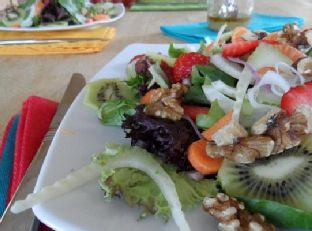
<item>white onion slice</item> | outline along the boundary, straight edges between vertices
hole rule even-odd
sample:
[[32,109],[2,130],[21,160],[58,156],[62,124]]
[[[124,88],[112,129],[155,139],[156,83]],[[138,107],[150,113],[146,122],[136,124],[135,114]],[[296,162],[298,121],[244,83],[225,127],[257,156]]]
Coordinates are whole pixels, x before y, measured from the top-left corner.
[[[277,73],[281,75],[283,74],[279,72],[283,71],[281,69],[281,67],[283,67],[287,69],[294,74],[295,74],[296,77],[298,77],[299,83],[297,84],[303,84],[305,81],[305,79],[297,70],[286,63],[282,62],[278,62],[280,63],[275,64],[275,68]],[[295,79],[294,83],[298,82]]]
[[[254,78],[254,79],[257,83],[261,78],[261,77],[257,72],[255,68],[250,64],[247,62],[243,61],[238,58],[235,58],[229,57],[228,60],[232,61],[232,62],[244,65],[246,69],[248,69]],[[252,82],[254,82],[253,80]]]
[[229,86],[222,81],[220,80],[218,80],[211,83],[211,85],[217,90],[223,94],[232,98],[235,98],[236,89],[232,87]]
[[250,103],[252,107],[256,110],[263,110],[263,114],[270,110],[274,108],[273,106],[257,102],[257,95],[259,91],[262,86],[270,85],[272,90],[272,86],[278,87],[278,91],[276,87],[276,92],[273,93],[279,96],[282,96],[284,92],[288,91],[290,87],[289,83],[280,75],[277,73],[273,71],[269,71],[264,74],[262,78],[257,85],[252,88],[248,90],[247,96]]
[[101,172],[101,167],[92,163],[76,171],[72,172],[64,178],[60,180],[49,186],[44,187],[38,192],[29,194],[24,200],[17,201],[12,205],[11,210],[12,213],[19,213],[33,207],[37,204],[45,202],[55,198],[71,191],[83,185],[91,180],[95,179],[99,177]]
[[213,102],[214,100],[218,100],[219,105],[222,109],[224,112],[228,112],[232,110],[233,110],[234,100],[231,99],[220,92],[216,89],[215,89],[213,85],[203,85],[202,88],[205,95],[209,102]]
[[216,45],[217,47],[219,43],[223,33],[224,33],[225,30],[227,26],[226,24],[223,24],[218,32],[218,33],[213,45],[215,47]]
[[215,65],[217,67],[224,72],[237,79],[239,79],[242,73],[243,69],[241,66],[226,59],[220,54],[218,54],[211,56],[211,60],[210,58],[211,63]]

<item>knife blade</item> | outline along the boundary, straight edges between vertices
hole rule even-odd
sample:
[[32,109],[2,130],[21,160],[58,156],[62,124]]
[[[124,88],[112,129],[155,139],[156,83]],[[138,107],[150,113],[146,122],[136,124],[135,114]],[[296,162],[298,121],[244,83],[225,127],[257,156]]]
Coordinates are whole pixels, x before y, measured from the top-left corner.
[[47,44],[62,43],[67,42],[71,43],[75,42],[92,41],[108,41],[108,39],[98,38],[55,38],[51,39],[17,39],[19,40],[12,39],[4,40],[0,40],[0,45],[14,45],[33,44]]

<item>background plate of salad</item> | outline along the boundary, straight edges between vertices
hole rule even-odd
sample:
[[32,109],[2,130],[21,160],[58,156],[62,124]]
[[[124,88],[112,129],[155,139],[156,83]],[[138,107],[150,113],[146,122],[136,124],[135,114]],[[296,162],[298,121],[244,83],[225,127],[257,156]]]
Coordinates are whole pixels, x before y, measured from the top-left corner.
[[0,11],[0,30],[5,31],[41,31],[64,30],[69,30],[86,28],[99,26],[105,24],[111,23],[121,18],[125,13],[124,5],[120,3],[114,4],[109,2],[105,3],[98,3],[90,1],[74,0],[26,0],[16,5],[10,5]]

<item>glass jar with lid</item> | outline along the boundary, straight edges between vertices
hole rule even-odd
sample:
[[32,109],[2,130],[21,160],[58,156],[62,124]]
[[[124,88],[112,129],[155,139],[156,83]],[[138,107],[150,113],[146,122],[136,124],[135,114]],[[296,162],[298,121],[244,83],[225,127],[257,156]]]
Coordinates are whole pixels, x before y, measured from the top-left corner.
[[248,24],[254,8],[254,0],[207,0],[207,7],[208,13],[207,18],[209,27],[214,30],[219,30],[222,25],[226,23],[227,25],[227,30],[230,30],[238,26],[246,26]]

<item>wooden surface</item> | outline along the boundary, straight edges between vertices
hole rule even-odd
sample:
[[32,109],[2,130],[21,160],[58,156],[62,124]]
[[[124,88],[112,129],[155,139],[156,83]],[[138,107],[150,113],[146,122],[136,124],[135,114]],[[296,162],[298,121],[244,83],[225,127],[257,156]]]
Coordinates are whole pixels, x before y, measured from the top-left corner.
[[[127,12],[124,18],[113,24],[117,29],[117,36],[108,46],[105,50],[99,53],[86,55],[70,55],[44,56],[8,57],[2,56],[0,59],[0,137],[2,134],[6,123],[11,115],[19,111],[22,103],[25,98],[31,95],[36,95],[59,101],[63,95],[67,85],[73,73],[82,73],[88,81],[104,65],[127,45],[133,43],[167,43],[171,41],[180,42],[161,34],[159,28],[161,25],[204,21],[206,18],[206,12],[201,12],[195,11],[193,12]],[[295,16],[299,15],[305,19],[305,26],[312,26],[312,17],[310,17],[312,10],[312,0],[256,0],[256,11],[261,12]],[[17,227],[25,227],[18,230],[27,230],[25,225],[29,223],[29,216],[21,215],[16,222]],[[0,7],[7,3],[9,0],[0,0]],[[37,176],[31,176],[31,179],[25,179],[33,183]],[[22,189],[24,194],[33,189],[27,188]]]

